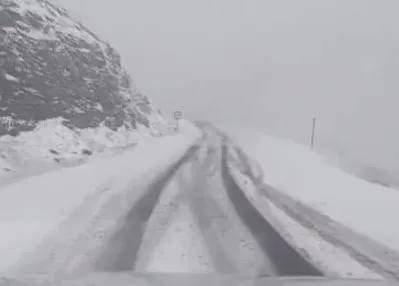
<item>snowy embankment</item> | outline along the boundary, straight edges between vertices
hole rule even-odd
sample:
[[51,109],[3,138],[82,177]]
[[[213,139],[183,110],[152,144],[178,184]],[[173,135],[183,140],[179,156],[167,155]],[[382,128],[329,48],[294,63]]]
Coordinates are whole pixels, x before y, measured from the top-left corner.
[[[106,221],[110,223],[114,221],[113,216],[118,217],[129,208],[129,204],[137,198],[147,185],[169,167],[180,159],[193,143],[200,138],[201,132],[189,122],[181,122],[181,133],[157,138],[147,138],[145,144],[138,144],[134,149],[125,151],[112,156],[98,158],[80,166],[55,170],[37,176],[33,176],[7,186],[0,189],[0,227],[2,234],[0,238],[0,274],[11,270],[16,272],[26,270],[18,267],[21,262],[26,268],[33,259],[45,263],[41,260],[50,260],[54,254],[52,248],[59,246],[64,250],[71,243],[79,241],[81,234],[96,236],[100,240],[105,229],[97,228],[93,230],[93,218],[100,209],[111,199],[116,199],[119,205],[111,213],[107,211]],[[79,212],[79,216],[75,218],[73,214]],[[89,232],[85,231],[90,227],[92,228]],[[105,226],[103,219],[101,227]]]
[[[368,268],[386,277],[397,280],[399,276],[399,232],[395,225],[395,217],[399,216],[397,205],[399,201],[399,191],[365,181],[351,175],[333,166],[328,165],[324,157],[311,151],[307,147],[296,144],[290,141],[249,131],[242,132],[229,128],[229,133],[251,158],[256,159],[262,172],[261,179],[264,196],[269,202],[270,210],[288,239],[292,241],[315,261],[321,263],[322,267],[338,275],[361,277],[373,275]],[[367,268],[360,267],[343,256],[342,250]]]
[[62,118],[44,120],[32,131],[24,132],[15,137],[9,135],[0,137],[0,187],[13,182],[26,176],[36,175],[55,168],[73,166],[89,161],[90,158],[100,155],[102,156],[112,154],[116,151],[132,147],[139,143],[160,135],[164,135],[171,132],[165,128],[169,127],[166,122],[161,122],[162,118],[151,118],[153,122],[160,123],[149,128],[137,123],[137,129],[134,131],[121,126],[118,130],[114,131],[101,124],[98,128],[76,129],[71,129],[62,124]]

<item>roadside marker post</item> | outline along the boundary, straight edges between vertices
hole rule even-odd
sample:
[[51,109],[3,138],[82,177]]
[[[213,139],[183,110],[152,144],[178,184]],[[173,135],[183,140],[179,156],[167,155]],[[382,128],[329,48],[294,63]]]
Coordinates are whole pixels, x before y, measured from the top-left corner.
[[310,145],[312,151],[314,148],[315,135],[316,123],[316,117],[314,117],[312,121],[312,127],[311,140]]

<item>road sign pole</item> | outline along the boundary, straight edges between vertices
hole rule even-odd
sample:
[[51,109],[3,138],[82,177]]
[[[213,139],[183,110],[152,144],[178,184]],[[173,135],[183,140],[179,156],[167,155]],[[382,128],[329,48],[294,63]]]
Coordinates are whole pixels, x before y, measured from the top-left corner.
[[182,112],[180,111],[175,111],[174,114],[174,118],[176,122],[176,125],[175,130],[178,131],[179,131],[180,127],[179,129],[179,120],[183,119],[182,118]]

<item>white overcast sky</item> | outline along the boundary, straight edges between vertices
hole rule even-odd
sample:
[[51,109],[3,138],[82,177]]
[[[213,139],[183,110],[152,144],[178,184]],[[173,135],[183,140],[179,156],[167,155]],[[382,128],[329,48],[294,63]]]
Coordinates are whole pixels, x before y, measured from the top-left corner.
[[312,116],[317,116],[317,142],[321,147],[333,149],[341,154],[368,163],[399,171],[399,1],[395,0],[58,0],[86,25],[117,48],[122,55],[124,64],[140,89],[152,99],[160,108],[169,113],[178,108],[192,118],[209,119],[213,121],[247,126],[303,142],[308,142]]

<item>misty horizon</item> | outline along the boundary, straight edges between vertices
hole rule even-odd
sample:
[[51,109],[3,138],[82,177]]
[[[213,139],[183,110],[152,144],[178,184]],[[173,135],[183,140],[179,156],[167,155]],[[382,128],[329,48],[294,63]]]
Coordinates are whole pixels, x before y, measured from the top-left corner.
[[392,172],[399,177],[399,164],[396,159],[398,153],[399,137],[397,130],[399,99],[399,83],[396,79],[399,70],[398,45],[399,21],[396,16],[399,6],[398,1],[318,1],[314,0],[298,1],[178,1],[140,1],[120,0],[111,2],[94,0],[57,0],[75,16],[118,49],[122,56],[123,63],[140,89],[165,113],[171,113],[175,110],[183,110],[186,116],[195,119],[206,119],[218,123],[240,126],[287,138],[303,144],[308,144],[311,130],[312,118],[317,116],[316,147],[324,152],[331,152],[345,159],[347,163],[364,166],[372,166]]

